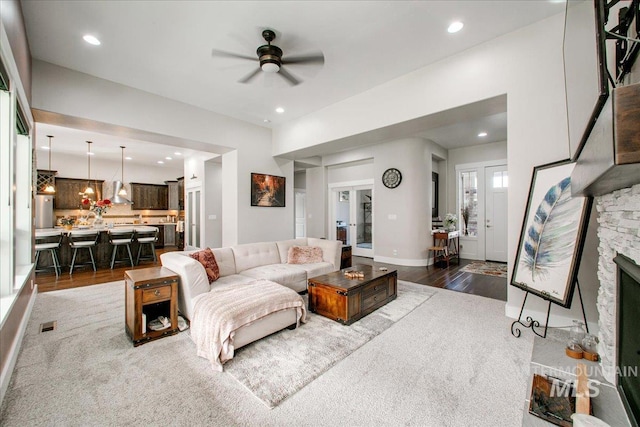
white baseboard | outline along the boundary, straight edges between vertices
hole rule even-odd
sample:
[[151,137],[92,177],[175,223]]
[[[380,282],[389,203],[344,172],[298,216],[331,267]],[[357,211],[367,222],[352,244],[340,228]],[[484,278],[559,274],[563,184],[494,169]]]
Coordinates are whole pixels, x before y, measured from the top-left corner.
[[8,350],[3,347],[3,351],[7,351],[7,362],[4,366],[4,368],[0,374],[0,404],[1,404],[5,396],[17,359],[26,329],[36,298],[38,291],[37,283],[35,284],[27,306],[20,322],[16,338]]
[[402,259],[390,257],[377,256],[374,256],[374,261],[384,263],[402,266],[407,266],[426,267],[429,260],[423,259]]

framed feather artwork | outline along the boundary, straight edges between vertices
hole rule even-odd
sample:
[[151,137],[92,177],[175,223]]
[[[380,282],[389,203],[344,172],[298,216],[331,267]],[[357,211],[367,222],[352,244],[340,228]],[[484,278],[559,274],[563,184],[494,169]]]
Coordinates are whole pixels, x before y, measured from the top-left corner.
[[592,197],[571,196],[571,174],[575,165],[569,159],[534,168],[517,254],[511,278],[511,284],[533,294],[567,308],[571,305],[591,208]]

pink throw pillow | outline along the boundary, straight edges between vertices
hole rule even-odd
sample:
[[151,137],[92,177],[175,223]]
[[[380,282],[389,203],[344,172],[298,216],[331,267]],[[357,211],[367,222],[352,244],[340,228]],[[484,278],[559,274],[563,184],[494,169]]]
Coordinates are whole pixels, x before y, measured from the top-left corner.
[[318,247],[306,246],[291,246],[288,251],[288,258],[287,262],[290,264],[299,264],[318,263],[323,261],[323,253],[322,248]]
[[202,264],[205,269],[209,282],[212,283],[220,277],[219,268],[216,261],[215,257],[211,249],[208,248],[188,255],[196,260]]

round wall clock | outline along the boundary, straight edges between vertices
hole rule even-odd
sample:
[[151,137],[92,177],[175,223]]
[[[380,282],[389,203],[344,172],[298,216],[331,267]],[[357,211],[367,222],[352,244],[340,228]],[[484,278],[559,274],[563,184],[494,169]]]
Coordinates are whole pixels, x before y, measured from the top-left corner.
[[401,183],[402,177],[401,173],[398,169],[394,168],[389,168],[383,173],[382,177],[382,181],[384,185],[388,188],[396,188]]

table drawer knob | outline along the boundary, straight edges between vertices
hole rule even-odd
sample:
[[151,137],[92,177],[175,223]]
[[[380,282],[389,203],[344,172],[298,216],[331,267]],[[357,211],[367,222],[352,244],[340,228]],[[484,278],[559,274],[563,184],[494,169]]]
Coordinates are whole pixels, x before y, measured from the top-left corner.
[[159,296],[160,294],[160,290],[156,289],[154,292],[155,297],[156,296]]

